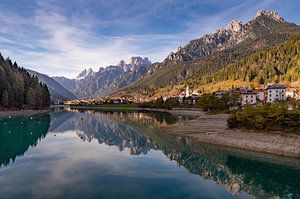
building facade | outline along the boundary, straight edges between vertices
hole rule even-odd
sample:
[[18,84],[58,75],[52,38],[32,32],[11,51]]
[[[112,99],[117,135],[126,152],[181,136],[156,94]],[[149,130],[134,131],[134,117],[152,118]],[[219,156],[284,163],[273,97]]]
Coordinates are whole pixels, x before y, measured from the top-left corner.
[[274,84],[267,87],[267,103],[277,102],[278,101],[282,101],[286,99],[286,91],[287,87],[280,84]]
[[257,102],[257,93],[252,91],[244,91],[246,92],[241,92],[241,105],[243,106],[247,104],[251,105],[255,105]]

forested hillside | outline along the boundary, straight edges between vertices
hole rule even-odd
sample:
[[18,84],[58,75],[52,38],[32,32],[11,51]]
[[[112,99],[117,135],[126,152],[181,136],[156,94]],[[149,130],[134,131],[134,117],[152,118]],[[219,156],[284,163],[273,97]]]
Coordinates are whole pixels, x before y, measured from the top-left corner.
[[239,80],[249,82],[256,82],[262,84],[285,81],[292,82],[298,81],[300,78],[300,34],[294,38],[290,39],[284,43],[280,45],[276,46],[264,51],[258,52],[250,56],[243,58],[239,61],[233,64],[229,65],[217,72],[210,74],[205,75],[201,77],[197,77],[191,78],[190,82],[201,80],[198,82],[201,84],[214,83],[222,81],[231,80]]
[[12,63],[12,61],[8,58],[4,59],[0,53],[0,107],[4,108],[13,108],[11,107],[20,108],[30,108],[39,109],[50,105],[50,97],[49,92],[47,86],[39,82],[38,78],[30,76],[28,72],[24,69],[19,67],[16,63]]

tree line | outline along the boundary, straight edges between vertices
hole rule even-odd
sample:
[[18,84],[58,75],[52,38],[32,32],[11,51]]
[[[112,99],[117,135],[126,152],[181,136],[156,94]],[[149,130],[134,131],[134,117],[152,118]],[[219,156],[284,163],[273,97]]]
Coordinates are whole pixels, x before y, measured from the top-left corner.
[[40,82],[36,76],[31,76],[25,69],[18,66],[16,62],[12,63],[12,61],[8,58],[4,59],[0,53],[0,107],[5,108],[26,108],[39,109],[50,106],[50,96],[49,91],[46,85]]

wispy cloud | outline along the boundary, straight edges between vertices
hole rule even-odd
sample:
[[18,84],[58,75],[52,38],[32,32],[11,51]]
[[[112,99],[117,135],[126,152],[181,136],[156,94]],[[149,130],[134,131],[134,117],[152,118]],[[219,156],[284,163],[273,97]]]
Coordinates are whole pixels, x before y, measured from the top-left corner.
[[63,75],[69,77],[73,77],[85,67],[91,67],[96,70],[101,66],[105,66],[116,63],[122,59],[126,61],[132,56],[140,55],[149,57],[152,61],[161,61],[170,52],[176,50],[178,46],[185,45],[189,40],[198,38],[204,34],[209,33],[225,25],[234,18],[245,20],[251,19],[257,9],[273,7],[279,2],[275,0],[248,0],[244,1],[240,0],[232,1],[225,5],[216,0],[205,0],[200,2],[195,0],[183,1],[167,0],[163,1],[155,0],[135,1],[131,0],[127,1],[118,0],[108,1],[101,0],[97,1],[70,0],[62,1],[55,0],[49,1],[32,1],[23,9],[23,5],[18,5],[17,0],[11,5],[0,5],[0,20],[1,24],[0,31],[0,50],[4,55],[9,56],[23,66],[50,75]]

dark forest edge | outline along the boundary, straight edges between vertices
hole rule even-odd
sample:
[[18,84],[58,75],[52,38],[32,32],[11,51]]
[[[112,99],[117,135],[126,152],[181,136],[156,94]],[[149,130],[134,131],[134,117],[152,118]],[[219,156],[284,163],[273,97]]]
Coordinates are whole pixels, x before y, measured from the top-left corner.
[[16,62],[12,63],[12,61],[8,58],[4,59],[0,53],[0,111],[9,109],[12,110],[35,109],[35,110],[44,109],[50,105],[50,96],[49,91],[46,85],[40,82],[38,78],[29,74],[25,69],[18,66]]

